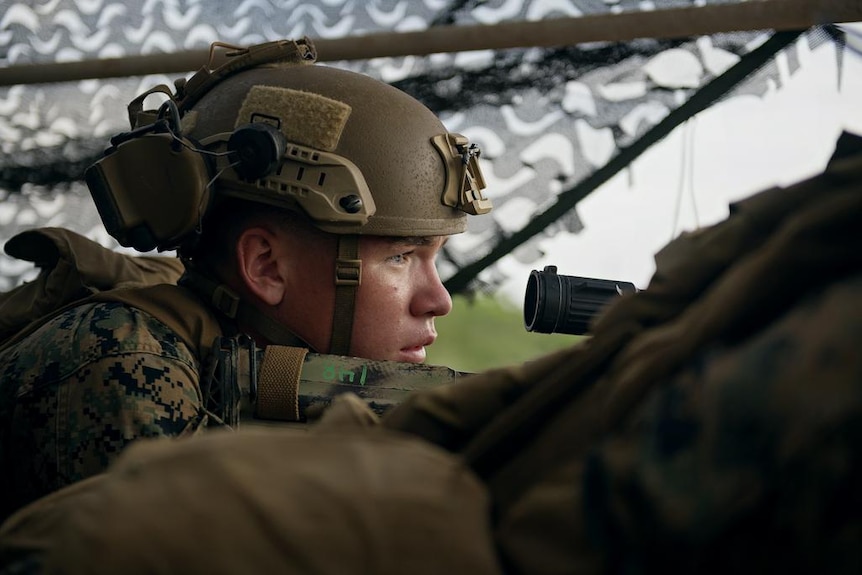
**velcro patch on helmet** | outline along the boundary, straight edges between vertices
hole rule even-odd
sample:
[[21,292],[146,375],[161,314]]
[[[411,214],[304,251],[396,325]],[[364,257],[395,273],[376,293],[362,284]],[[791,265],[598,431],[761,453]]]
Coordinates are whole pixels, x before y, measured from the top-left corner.
[[345,103],[316,94],[292,89],[269,86],[253,86],[249,91],[238,113],[236,126],[258,121],[264,118],[274,118],[278,120],[280,129],[288,141],[324,151],[335,151],[352,108]]

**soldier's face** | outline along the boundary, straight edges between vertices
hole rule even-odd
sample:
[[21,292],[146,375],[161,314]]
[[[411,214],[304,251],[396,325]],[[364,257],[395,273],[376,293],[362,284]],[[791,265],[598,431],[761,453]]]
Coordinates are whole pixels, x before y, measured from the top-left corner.
[[[446,237],[394,238],[363,235],[360,239],[360,257],[362,262],[361,283],[357,291],[351,342],[351,355],[370,359],[421,362],[425,360],[427,348],[437,337],[433,319],[451,312],[452,302],[437,273],[435,261]],[[296,257],[292,266],[294,279],[283,307],[284,323],[319,352],[328,351],[332,327],[332,313],[335,297],[334,273],[335,243],[334,238],[327,238],[292,254]]]
[[360,245],[360,254],[362,261],[362,281],[357,294],[351,349],[352,354],[361,357],[423,363],[426,356],[425,348],[433,343],[437,336],[434,321],[436,317],[448,314],[452,307],[452,300],[441,282],[436,269],[435,260],[445,241],[443,237],[394,238],[362,237]]

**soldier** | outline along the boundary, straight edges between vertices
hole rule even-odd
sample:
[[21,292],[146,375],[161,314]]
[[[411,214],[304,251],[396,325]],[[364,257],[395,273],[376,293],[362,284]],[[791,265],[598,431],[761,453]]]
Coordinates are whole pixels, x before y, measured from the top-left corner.
[[[249,333],[259,345],[288,346],[301,364],[304,351],[419,363],[436,337],[434,318],[450,312],[452,302],[435,269],[435,259],[448,236],[466,230],[466,215],[490,211],[478,165],[478,149],[461,135],[449,133],[431,111],[405,93],[363,75],[316,64],[313,44],[306,40],[273,42],[243,49],[214,45],[209,64],[188,80],[150,89],[129,104],[131,131],[115,136],[107,155],[87,170],[86,179],[107,230],[123,244],[142,251],[176,249],[185,267],[180,283],[108,291],[72,305],[8,340],[0,351],[0,460],[4,472],[0,516],[39,496],[102,471],[131,442],[139,437],[188,436],[228,420],[209,403],[204,390],[215,336]],[[144,100],[159,93],[168,98],[155,110],[144,109]]]
[[825,172],[786,188],[772,188],[733,204],[727,220],[675,239],[656,255],[657,269],[647,289],[618,299],[593,325],[590,340],[525,364],[490,371],[410,396],[373,426],[358,427],[338,417],[339,400],[303,438],[274,429],[211,435],[188,441],[142,441],[128,449],[107,474],[64,490],[20,511],[0,527],[0,565],[8,561],[10,573],[407,573],[532,574],[583,573],[859,573],[862,565],[862,501],[858,487],[862,471],[862,355],[857,351],[862,330],[862,138],[844,133]]

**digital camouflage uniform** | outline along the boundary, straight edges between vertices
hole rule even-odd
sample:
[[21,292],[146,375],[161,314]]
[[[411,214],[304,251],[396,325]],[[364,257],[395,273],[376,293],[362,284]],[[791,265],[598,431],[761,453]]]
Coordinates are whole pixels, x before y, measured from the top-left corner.
[[7,254],[40,266],[38,278],[0,295],[0,469],[0,515],[4,516],[21,505],[72,482],[103,471],[127,444],[137,437],[189,435],[207,424],[208,418],[201,409],[199,382],[202,341],[211,342],[214,334],[206,329],[191,329],[196,325],[221,329],[195,297],[176,284],[184,268],[177,258],[145,256],[134,257],[109,250],[81,235],[58,227],[24,231],[5,243]]
[[22,341],[0,353],[0,389],[3,395],[2,431],[3,493],[5,509],[11,509],[70,483],[100,472],[135,438],[190,435],[203,428],[207,422],[199,387],[200,362],[174,331],[145,312],[117,302],[87,304],[69,309],[46,323]]

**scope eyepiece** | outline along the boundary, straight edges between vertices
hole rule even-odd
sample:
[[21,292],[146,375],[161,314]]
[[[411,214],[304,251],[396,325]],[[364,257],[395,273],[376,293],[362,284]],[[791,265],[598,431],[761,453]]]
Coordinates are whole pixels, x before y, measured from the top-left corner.
[[557,275],[557,266],[546,266],[543,271],[531,270],[526,287],[524,306],[524,320],[527,331],[545,333],[561,333],[579,335],[588,333],[591,321],[609,302],[620,295],[638,292],[637,288],[630,282],[561,275]]

